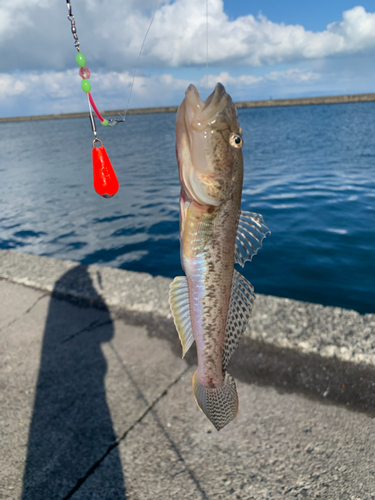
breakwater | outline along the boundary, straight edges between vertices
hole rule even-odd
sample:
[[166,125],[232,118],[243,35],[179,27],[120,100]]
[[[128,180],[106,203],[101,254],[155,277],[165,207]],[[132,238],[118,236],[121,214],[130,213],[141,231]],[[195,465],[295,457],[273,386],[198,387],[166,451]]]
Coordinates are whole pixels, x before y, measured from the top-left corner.
[[[369,102],[375,101],[375,93],[369,93],[365,94],[358,94],[327,96],[280,99],[274,99],[250,101],[242,101],[234,103],[238,109],[249,108],[275,107],[282,106],[314,105],[325,104],[341,104],[346,103]],[[76,118],[86,117],[88,112],[78,112],[76,113],[71,113],[55,114],[0,118],[0,123],[5,122],[10,122],[59,119]],[[126,114],[143,114],[166,113],[175,113],[179,106],[167,106],[165,107],[139,108],[129,109]],[[125,110],[102,111],[103,115],[116,115],[120,114],[125,115]]]
[[[233,376],[249,382],[255,381],[329,400],[375,414],[374,376],[375,362],[373,347],[375,340],[375,314],[361,315],[355,311],[266,295],[258,294],[251,319],[231,363]],[[177,353],[181,355],[179,340],[171,316],[168,300],[170,279],[158,276],[95,265],[83,266],[77,262],[4,250],[0,250],[0,284],[6,282],[26,286],[67,300],[77,304],[111,310],[115,317],[126,317],[128,321],[135,325],[147,324],[152,336],[159,337],[170,342]],[[188,357],[194,355],[194,348]]]

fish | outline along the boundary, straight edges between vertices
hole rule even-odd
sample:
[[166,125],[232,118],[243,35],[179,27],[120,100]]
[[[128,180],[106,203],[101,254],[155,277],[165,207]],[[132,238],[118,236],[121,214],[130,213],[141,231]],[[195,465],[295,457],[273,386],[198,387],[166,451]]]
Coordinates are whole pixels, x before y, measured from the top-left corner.
[[185,276],[176,276],[170,286],[169,301],[175,325],[182,345],[183,358],[195,340],[197,349],[198,365],[192,380],[194,396],[197,404],[218,431],[236,417],[238,410],[238,396],[235,381],[227,371],[229,361],[248,323],[254,304],[254,289],[250,282],[235,269],[234,264],[238,263],[241,267],[254,256],[261,247],[263,239],[270,231],[260,214],[241,210],[241,202],[243,178],[242,131],[239,124],[237,110],[232,100],[221,83],[217,83],[216,87],[206,101],[202,101],[196,87],[191,84],[187,89],[183,100],[177,111],[176,126],[176,153],[181,187],[180,198],[180,257]]

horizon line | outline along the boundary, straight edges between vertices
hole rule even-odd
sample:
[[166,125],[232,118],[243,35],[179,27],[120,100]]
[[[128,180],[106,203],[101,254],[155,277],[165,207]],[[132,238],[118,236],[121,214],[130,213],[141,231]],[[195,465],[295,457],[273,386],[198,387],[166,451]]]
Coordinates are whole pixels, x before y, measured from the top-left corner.
[[[240,101],[234,103],[238,109],[251,108],[289,106],[327,104],[356,103],[354,102],[370,102],[375,101],[375,93],[367,93],[363,94],[352,94],[312,97],[276,99],[245,101]],[[88,111],[84,112],[65,113],[42,115],[35,115],[15,117],[6,117],[0,118],[0,123],[9,122],[60,119],[78,118],[87,117]],[[163,106],[161,107],[133,108],[127,110],[126,114],[130,115],[137,114],[172,113],[177,112],[178,106]],[[100,112],[104,115],[113,115],[124,114],[126,110],[112,110]]]

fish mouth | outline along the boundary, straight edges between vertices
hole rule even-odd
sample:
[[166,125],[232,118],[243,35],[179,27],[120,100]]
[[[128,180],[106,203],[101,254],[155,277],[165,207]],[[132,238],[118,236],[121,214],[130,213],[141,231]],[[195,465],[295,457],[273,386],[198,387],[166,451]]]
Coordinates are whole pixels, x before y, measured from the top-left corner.
[[224,87],[221,83],[217,83],[214,90],[204,102],[202,100],[196,87],[192,84],[188,87],[185,94],[186,110],[188,121],[193,128],[198,132],[202,131],[208,124],[213,122],[221,110],[226,106],[228,94],[226,92]]
[[213,186],[220,183],[217,172],[217,158],[221,151],[228,151],[222,143],[226,141],[225,135],[232,129],[238,129],[237,112],[231,98],[226,92],[224,86],[218,83],[209,97],[204,102],[200,97],[199,93],[195,86],[191,84],[186,90],[184,99],[178,109],[176,123],[176,147],[180,177],[180,182],[186,199],[195,201],[201,205],[219,206],[222,200],[212,194],[214,190]]

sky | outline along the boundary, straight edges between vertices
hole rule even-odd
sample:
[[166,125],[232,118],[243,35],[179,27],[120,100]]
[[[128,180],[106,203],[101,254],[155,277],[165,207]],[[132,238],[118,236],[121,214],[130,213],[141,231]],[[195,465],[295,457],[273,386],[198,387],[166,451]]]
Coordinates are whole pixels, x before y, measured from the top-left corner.
[[[129,108],[172,105],[180,104],[188,84],[194,83],[205,100],[218,81],[224,84],[234,101],[375,92],[375,1],[325,0],[282,0],[190,0],[71,0],[81,50],[91,71],[92,94],[100,110],[125,109],[130,97]],[[0,0],[0,117],[86,111],[87,100],[81,88],[65,0]],[[137,61],[153,12],[155,16],[140,57],[131,95],[130,90]]]

